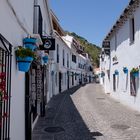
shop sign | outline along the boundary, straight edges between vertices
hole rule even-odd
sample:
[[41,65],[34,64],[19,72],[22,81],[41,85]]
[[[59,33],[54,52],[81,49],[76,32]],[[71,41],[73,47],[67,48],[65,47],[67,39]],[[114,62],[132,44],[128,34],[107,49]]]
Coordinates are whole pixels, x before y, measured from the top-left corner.
[[40,49],[43,50],[55,50],[55,39],[53,38],[44,38],[42,39],[43,41],[43,45],[40,46]]
[[118,64],[118,59],[116,55],[112,58],[113,64],[114,65]]
[[40,102],[41,102],[42,90],[42,72],[40,66],[37,68],[37,101]]

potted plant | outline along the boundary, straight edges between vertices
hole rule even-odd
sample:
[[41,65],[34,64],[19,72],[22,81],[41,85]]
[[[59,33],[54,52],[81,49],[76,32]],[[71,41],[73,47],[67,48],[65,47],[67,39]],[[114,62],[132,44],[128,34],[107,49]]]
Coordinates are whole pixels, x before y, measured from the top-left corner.
[[115,75],[119,75],[119,74],[118,70],[115,70]]
[[19,71],[28,72],[29,69],[32,61],[34,61],[32,60],[36,58],[36,57],[35,53],[32,51],[30,49],[19,46],[17,50],[16,51],[16,58],[17,56],[16,60],[17,59]]
[[127,67],[123,67],[123,71],[126,75],[128,72],[128,68]]
[[36,44],[37,40],[36,38],[25,38],[24,37],[23,42],[26,48],[28,48],[32,50],[33,51],[37,48]]
[[101,75],[102,78],[103,76],[104,78],[105,74],[102,70]]
[[48,56],[46,55],[42,58],[45,64],[46,63],[48,62]]
[[138,67],[136,68],[132,68],[131,72],[134,77],[138,77],[139,75],[139,68]]

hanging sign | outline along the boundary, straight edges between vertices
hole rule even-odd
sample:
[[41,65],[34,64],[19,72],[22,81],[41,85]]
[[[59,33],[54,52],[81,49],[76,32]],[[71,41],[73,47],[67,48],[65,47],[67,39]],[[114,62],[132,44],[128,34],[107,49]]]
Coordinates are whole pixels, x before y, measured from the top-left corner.
[[37,78],[36,76],[37,86],[37,101],[40,102],[41,102],[42,90],[42,72],[40,66],[38,66],[37,71],[37,76],[36,74]]
[[55,50],[55,39],[53,38],[44,38],[42,39],[43,41],[43,45],[40,46],[40,49],[43,50]]

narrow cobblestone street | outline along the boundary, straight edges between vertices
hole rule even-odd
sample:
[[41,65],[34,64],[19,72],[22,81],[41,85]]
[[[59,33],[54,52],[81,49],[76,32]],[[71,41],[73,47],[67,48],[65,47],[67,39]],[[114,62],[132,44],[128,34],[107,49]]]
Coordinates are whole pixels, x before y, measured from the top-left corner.
[[[77,87],[58,95],[53,97],[51,101],[49,102],[45,118],[40,118],[33,132],[33,140],[140,140],[139,131],[140,133],[140,113],[132,110],[109,97],[109,95],[104,94],[102,89],[100,85],[96,84],[89,84],[81,87]],[[47,128],[47,131],[44,130]],[[51,130],[53,129],[54,133]],[[58,128],[58,132],[56,132]]]

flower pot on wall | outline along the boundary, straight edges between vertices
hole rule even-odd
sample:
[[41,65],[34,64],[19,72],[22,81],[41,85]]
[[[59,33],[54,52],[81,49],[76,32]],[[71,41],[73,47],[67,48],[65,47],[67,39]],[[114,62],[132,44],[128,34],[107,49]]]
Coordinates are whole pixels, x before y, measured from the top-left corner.
[[123,71],[126,75],[128,72],[128,68],[127,67],[123,67]]
[[118,70],[115,70],[115,75],[119,75],[119,74]]
[[37,42],[36,38],[24,38],[23,41],[25,47],[33,51],[37,48],[36,43]]
[[37,47],[36,45],[30,44],[25,44],[25,47],[33,51],[35,51]]
[[47,63],[48,61],[48,56],[44,56],[43,59],[44,63]]
[[135,77],[139,77],[139,72],[134,72],[131,74]]
[[24,38],[23,41],[24,44],[34,44],[35,45],[37,41],[36,38]]
[[30,68],[31,63],[33,60],[33,58],[31,57],[24,57],[26,58],[17,57],[18,67],[19,71],[28,72]]
[[105,73],[103,72],[101,72],[101,77],[104,77],[105,75]]

